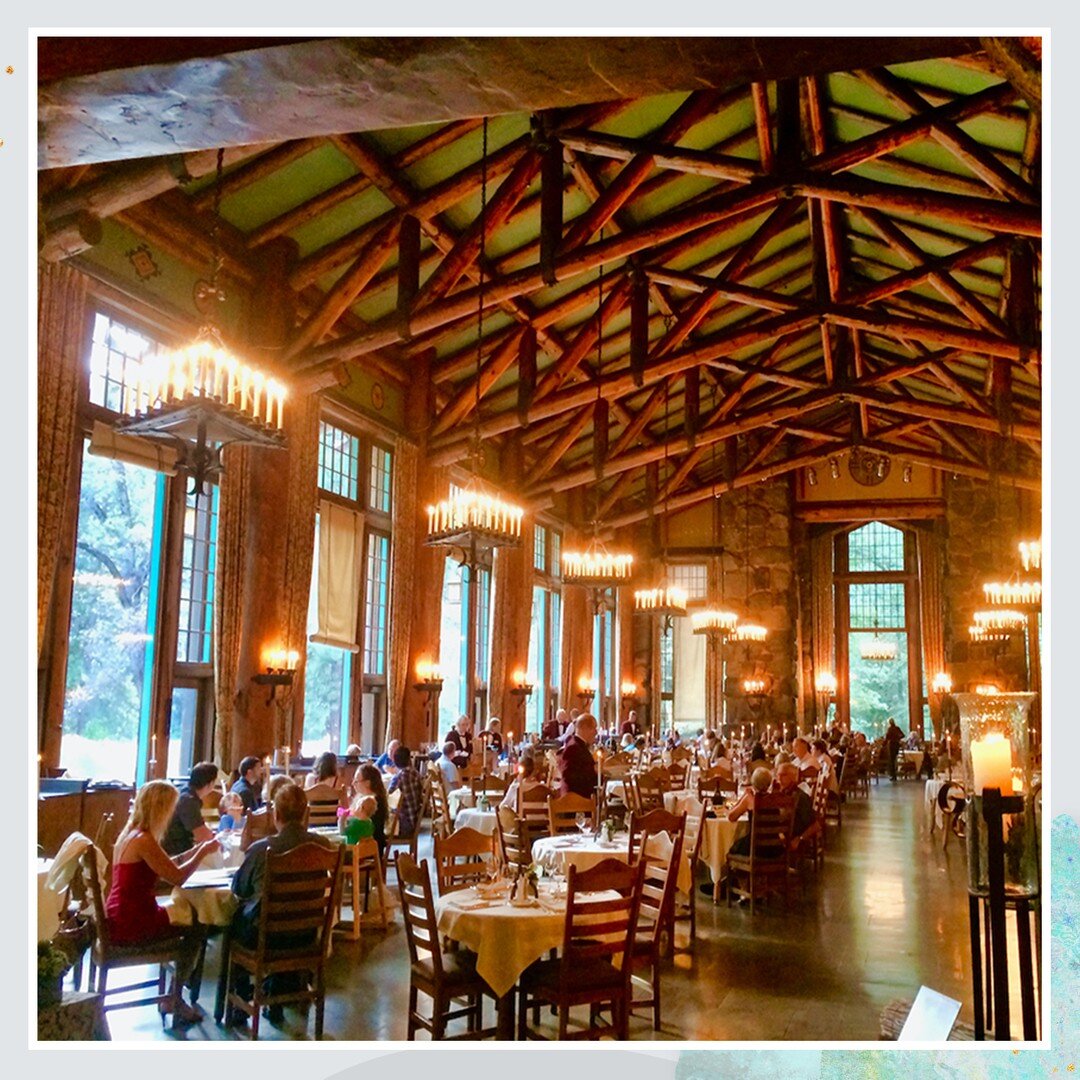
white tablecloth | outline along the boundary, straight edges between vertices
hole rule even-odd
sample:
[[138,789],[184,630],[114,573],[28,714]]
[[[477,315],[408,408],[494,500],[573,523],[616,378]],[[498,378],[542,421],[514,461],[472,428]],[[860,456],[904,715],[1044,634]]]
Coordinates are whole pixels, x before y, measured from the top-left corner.
[[464,808],[468,808],[474,806],[474,798],[471,789],[466,787],[453,790],[448,793],[448,800],[449,812],[452,820],[456,820],[457,816]]
[[924,823],[927,834],[932,835],[936,829],[943,829],[943,820],[941,810],[937,801],[938,794],[947,781],[939,779],[926,780],[924,791]]
[[37,863],[37,907],[38,941],[50,940],[59,928],[63,894],[47,888],[47,876],[53,860],[38,858]]
[[[606,858],[616,858],[623,862],[629,862],[629,836],[625,834],[618,834],[610,844],[602,838],[598,840],[588,836],[577,836],[571,835],[541,838],[534,841],[532,851],[533,861],[551,871],[566,875],[570,866],[575,866],[579,872],[591,868]],[[684,852],[678,871],[677,888],[684,893],[689,893],[692,886],[691,873],[688,854]],[[649,854],[662,860],[671,852],[671,841],[664,833],[650,839]]]
[[725,817],[705,818],[702,824],[702,837],[699,855],[700,860],[708,866],[713,884],[719,883],[723,876],[727,855],[735,840],[747,831],[747,818],[733,823]]
[[192,924],[193,914],[203,926],[228,926],[238,903],[230,890],[232,874],[222,870],[198,870],[181,886],[175,887],[164,905],[173,924],[187,926]]
[[492,835],[496,830],[496,810],[483,811],[476,809],[467,808],[460,811],[455,820],[455,829],[468,827],[486,835]]
[[475,951],[477,958],[476,971],[499,996],[509,992],[529,965],[563,943],[566,901],[544,897],[544,906],[514,907],[506,901],[469,909],[478,902],[476,891],[471,888],[451,893],[436,900],[436,913],[439,932]]

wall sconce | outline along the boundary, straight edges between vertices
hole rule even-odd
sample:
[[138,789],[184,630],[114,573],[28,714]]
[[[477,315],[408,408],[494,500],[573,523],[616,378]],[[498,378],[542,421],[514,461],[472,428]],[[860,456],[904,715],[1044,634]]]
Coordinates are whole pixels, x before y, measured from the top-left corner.
[[933,693],[943,695],[951,693],[952,689],[952,680],[950,675],[944,672],[938,672],[933,678],[931,688]]
[[902,476],[903,483],[908,484],[912,483],[912,467],[910,463],[904,465]]
[[623,680],[620,686],[620,695],[621,703],[627,707],[628,712],[636,709],[639,703],[638,690],[637,684],[631,680]]
[[429,743],[434,737],[434,722],[438,699],[443,686],[443,681],[440,668],[435,664],[425,659],[420,659],[416,665],[416,673],[418,681],[414,685],[414,689],[425,695],[425,725]]
[[816,676],[815,683],[815,690],[819,693],[829,695],[835,694],[837,689],[837,682],[835,676],[830,672],[821,672]]
[[807,482],[811,486],[816,486],[818,481],[816,470],[813,466],[807,468],[806,473]]
[[264,654],[265,672],[256,674],[252,678],[253,683],[270,687],[266,703],[270,704],[275,700],[278,687],[291,689],[299,661],[299,653],[294,650],[275,649]]
[[592,679],[584,675],[580,677],[578,684],[579,688],[577,696],[581,701],[584,709],[588,709],[597,693],[598,687],[597,681]]
[[526,671],[520,668],[515,670],[511,678],[512,684],[509,690],[510,695],[516,699],[520,713],[524,715],[527,700],[532,694],[534,687],[533,683],[529,682]]
[[838,480],[840,477],[840,468],[839,459],[834,456],[829,459],[830,474],[833,480]]
[[765,678],[756,677],[744,679],[742,683],[742,689],[745,696],[749,698],[763,698],[767,692],[767,684]]

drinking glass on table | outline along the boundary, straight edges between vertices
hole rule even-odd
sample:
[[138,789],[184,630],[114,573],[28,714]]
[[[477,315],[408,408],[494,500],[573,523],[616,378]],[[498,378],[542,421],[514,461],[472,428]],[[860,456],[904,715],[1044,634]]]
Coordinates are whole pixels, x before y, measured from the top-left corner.
[[589,831],[591,827],[591,823],[588,817],[583,813],[577,813],[575,821],[580,832],[585,833]]

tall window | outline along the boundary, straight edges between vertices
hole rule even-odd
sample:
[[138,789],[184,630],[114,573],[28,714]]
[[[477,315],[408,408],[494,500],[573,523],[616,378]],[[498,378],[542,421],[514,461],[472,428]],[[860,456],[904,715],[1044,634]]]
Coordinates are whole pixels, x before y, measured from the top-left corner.
[[[363,750],[371,751],[384,707],[388,617],[392,451],[351,430],[325,420],[320,422],[317,483],[325,499],[365,513],[360,575],[361,579],[356,651],[322,642],[308,641],[305,683],[303,749],[306,756],[328,750],[340,753],[357,735],[357,726]],[[318,632],[318,564],[321,515],[317,515],[311,599],[309,606],[309,635]]]
[[[897,528],[875,521],[838,536],[835,546],[838,669],[847,673],[845,693],[841,692],[841,708],[845,708],[853,730],[862,730],[870,739],[883,734],[890,716],[903,728],[919,724],[924,694],[918,644],[917,597],[918,578],[914,539]],[[895,659],[880,660],[864,658],[861,652],[874,636],[897,647]]]
[[[661,727],[665,732],[673,726],[683,733],[695,730],[705,722],[705,638],[692,632],[691,620],[689,616],[673,619],[671,629],[661,637],[660,661],[661,705]],[[668,581],[687,591],[689,609],[705,606],[708,598],[708,567],[706,563],[677,562],[667,565]]]
[[83,453],[62,737],[62,763],[72,776],[133,781],[144,758],[149,728],[156,619],[160,592],[160,543],[165,502],[165,477],[148,469]]
[[180,663],[211,664],[214,579],[216,562],[218,487],[206,484],[200,492],[187,494],[186,501],[180,595],[177,659]]
[[[157,341],[99,311],[94,318],[89,366],[89,402],[117,414],[133,411],[135,388],[145,363],[156,356],[161,346]],[[145,405],[145,398],[139,405]]]
[[539,732],[545,719],[553,715],[559,704],[559,689],[561,674],[561,533],[537,523],[534,527],[533,574],[533,595],[528,656],[526,668],[529,682],[534,686],[532,695],[527,700],[525,716],[526,730]]

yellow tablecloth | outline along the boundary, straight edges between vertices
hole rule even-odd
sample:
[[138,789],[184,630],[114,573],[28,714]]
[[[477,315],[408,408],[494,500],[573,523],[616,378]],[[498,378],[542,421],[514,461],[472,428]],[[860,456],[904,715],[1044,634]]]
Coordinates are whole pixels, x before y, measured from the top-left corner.
[[[572,835],[540,838],[533,842],[532,854],[534,862],[547,869],[565,875],[572,864],[579,872],[591,868],[606,858],[616,858],[623,862],[629,862],[628,836],[620,833],[610,845],[602,839],[596,840],[589,836],[576,836]],[[689,893],[692,886],[692,878],[688,855],[684,853],[679,865],[676,885],[680,892]],[[649,854],[662,860],[671,853],[671,842],[665,833],[650,839]]]

